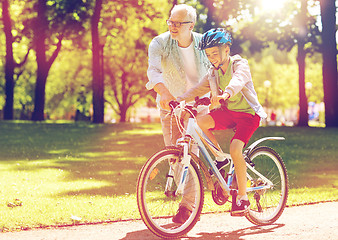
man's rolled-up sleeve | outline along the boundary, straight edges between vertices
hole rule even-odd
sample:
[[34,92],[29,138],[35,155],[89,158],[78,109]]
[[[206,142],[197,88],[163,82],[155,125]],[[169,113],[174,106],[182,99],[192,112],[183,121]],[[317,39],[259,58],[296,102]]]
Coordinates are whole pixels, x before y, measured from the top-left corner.
[[148,69],[147,71],[148,81],[145,87],[149,90],[153,89],[156,84],[160,83],[164,83],[163,77],[163,73],[161,63],[161,59],[162,53],[163,51],[161,46],[157,39],[153,39],[149,45],[148,54]]

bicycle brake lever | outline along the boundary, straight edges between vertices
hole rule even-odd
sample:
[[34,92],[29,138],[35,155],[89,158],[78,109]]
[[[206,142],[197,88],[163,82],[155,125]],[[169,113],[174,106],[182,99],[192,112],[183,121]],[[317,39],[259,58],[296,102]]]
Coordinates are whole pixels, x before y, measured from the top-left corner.
[[222,108],[227,108],[228,104],[228,101],[223,99],[220,99],[219,101],[221,105]]

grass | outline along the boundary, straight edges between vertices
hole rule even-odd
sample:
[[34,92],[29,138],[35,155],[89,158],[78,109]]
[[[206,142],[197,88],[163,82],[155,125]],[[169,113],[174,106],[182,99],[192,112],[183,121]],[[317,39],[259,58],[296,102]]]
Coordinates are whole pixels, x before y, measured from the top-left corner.
[[[145,161],[155,152],[163,147],[163,142],[160,124],[129,124],[95,125],[84,123],[54,123],[6,122],[2,121],[0,125],[1,136],[0,141],[0,231],[12,231],[37,227],[42,227],[113,221],[134,218],[140,218],[137,208],[135,193],[138,174]],[[338,200],[338,164],[336,160],[338,156],[338,129],[311,128],[262,127],[256,131],[252,141],[264,136],[284,136],[287,141],[272,141],[265,143],[278,151],[284,160],[288,169],[290,184],[290,192],[288,205],[295,205],[313,202]],[[209,191],[207,193],[203,212],[227,210],[231,204],[220,207],[213,203]],[[232,131],[224,131],[216,134],[226,151]]]

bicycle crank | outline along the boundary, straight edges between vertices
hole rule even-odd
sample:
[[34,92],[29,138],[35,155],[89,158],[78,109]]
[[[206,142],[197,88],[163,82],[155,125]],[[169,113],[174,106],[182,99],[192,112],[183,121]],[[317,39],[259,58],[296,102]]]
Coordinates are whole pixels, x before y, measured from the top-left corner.
[[229,196],[226,191],[224,191],[218,182],[215,182],[214,188],[216,189],[212,191],[212,197],[214,201],[217,205],[224,205],[228,200]]

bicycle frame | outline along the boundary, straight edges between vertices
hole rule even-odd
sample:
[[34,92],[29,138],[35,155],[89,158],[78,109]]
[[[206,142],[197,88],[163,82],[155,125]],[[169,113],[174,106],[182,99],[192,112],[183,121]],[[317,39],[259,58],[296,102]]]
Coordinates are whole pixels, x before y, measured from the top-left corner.
[[[194,142],[196,142],[201,153],[211,169],[220,185],[229,195],[234,193],[230,191],[237,191],[229,188],[232,183],[235,170],[233,161],[230,155],[217,148],[207,137],[199,127],[195,119],[193,118],[189,118],[188,123],[184,137],[177,140],[177,145],[181,145],[183,148],[183,155],[181,163],[183,164],[183,170],[181,176],[175,195],[182,194],[185,185],[186,179],[188,172],[188,167],[190,163],[191,157],[189,154],[191,149],[191,141],[187,141],[186,138],[190,136]],[[224,179],[209,153],[205,145],[207,145],[210,151],[216,156],[221,156],[230,159],[230,167],[228,173],[228,184]],[[251,187],[247,187],[247,192],[261,190],[271,188],[273,187],[273,183],[259,172],[255,170],[254,166],[251,166],[250,162],[246,161],[246,166],[252,171],[260,177],[266,184],[261,186]],[[286,140],[282,137],[265,137],[254,142],[244,151],[244,155],[248,156],[251,151],[259,144],[264,141],[269,140]],[[170,189],[172,182],[172,178],[168,178],[166,190]],[[250,181],[253,178],[247,173],[247,177]],[[169,172],[168,176],[173,175]],[[182,103],[180,107],[183,107]]]
[[[204,135],[202,131],[198,126],[196,121],[192,118],[189,118],[186,134],[187,135],[191,135],[198,145],[200,151],[212,170],[216,177],[220,183],[223,189],[229,193],[230,193],[230,189],[224,179],[221,175],[207,149],[203,143],[201,139],[203,139],[202,136]],[[210,150],[215,154],[218,152],[221,153],[211,142],[206,142],[206,144],[208,144]],[[232,168],[232,163],[230,168]]]
[[[213,201],[218,205],[223,205],[229,202],[233,202],[231,216],[244,216],[252,223],[260,226],[274,223],[281,215],[286,206],[288,191],[288,180],[287,171],[283,160],[275,150],[268,146],[257,146],[267,140],[285,140],[281,137],[268,137],[257,140],[244,150],[243,155],[247,168],[247,182],[248,200],[252,203],[242,212],[233,211],[236,198],[238,191],[235,172],[234,162],[229,153],[224,153],[218,143],[213,143],[197,124],[196,114],[198,110],[205,111],[198,106],[202,105],[209,106],[210,98],[196,99],[193,107],[182,102],[173,101],[169,104],[172,109],[171,116],[171,126],[177,125],[182,137],[176,141],[176,145],[168,147],[157,152],[151,157],[147,161],[141,169],[137,183],[137,203],[141,218],[151,232],[162,238],[179,238],[186,235],[195,225],[199,220],[205,200],[205,185],[211,192]],[[189,208],[190,215],[187,211],[182,217],[183,210],[182,206]],[[172,127],[169,132],[175,136]],[[200,154],[196,153],[197,147]],[[221,160],[225,161],[220,165]]]

